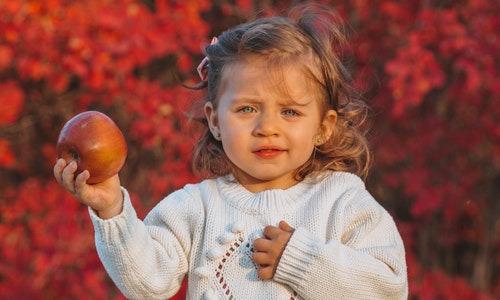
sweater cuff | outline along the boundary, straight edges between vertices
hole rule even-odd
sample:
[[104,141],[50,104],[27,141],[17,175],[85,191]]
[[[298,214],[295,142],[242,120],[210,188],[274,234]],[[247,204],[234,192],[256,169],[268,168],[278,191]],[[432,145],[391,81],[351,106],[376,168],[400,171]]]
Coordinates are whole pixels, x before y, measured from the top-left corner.
[[123,235],[122,238],[127,238],[127,236],[130,236],[133,231],[135,223],[135,220],[137,220],[137,215],[131,203],[130,197],[127,190],[121,186],[121,190],[124,199],[123,208],[121,213],[111,218],[107,219],[103,219],[98,216],[95,210],[90,207],[88,207],[89,214],[94,227],[96,237],[102,240],[107,242],[111,242],[115,237],[113,233],[117,227],[120,228]]
[[319,249],[320,241],[313,238],[309,232],[302,228],[297,228],[290,239],[280,259],[274,276],[274,280],[281,283],[287,284],[295,290],[300,290],[308,281],[310,267],[314,260],[319,255]]

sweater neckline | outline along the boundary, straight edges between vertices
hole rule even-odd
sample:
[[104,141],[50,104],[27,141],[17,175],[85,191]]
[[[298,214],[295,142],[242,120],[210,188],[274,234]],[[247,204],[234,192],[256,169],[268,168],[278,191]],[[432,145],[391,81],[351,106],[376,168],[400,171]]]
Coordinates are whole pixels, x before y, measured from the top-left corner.
[[261,214],[273,212],[287,212],[292,211],[297,204],[302,201],[307,201],[308,198],[303,195],[310,191],[313,186],[311,183],[316,180],[308,176],[307,178],[286,189],[280,189],[278,188],[265,190],[258,192],[251,192],[238,182],[232,174],[217,178],[217,184],[222,197],[228,204],[249,214]]

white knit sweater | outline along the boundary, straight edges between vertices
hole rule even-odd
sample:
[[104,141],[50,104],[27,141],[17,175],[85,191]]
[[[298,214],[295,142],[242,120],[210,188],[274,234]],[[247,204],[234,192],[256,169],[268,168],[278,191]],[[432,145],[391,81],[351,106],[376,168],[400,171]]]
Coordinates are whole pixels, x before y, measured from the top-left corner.
[[[406,299],[408,290],[404,246],[392,218],[371,196],[360,179],[352,174],[340,172],[328,172],[322,178],[314,180],[309,178],[285,190],[275,189],[252,193],[236,182],[232,176],[206,180],[198,184],[189,184],[165,198],[149,213],[144,222],[137,218],[126,190],[122,189],[125,196],[122,214],[107,220],[100,219],[93,210],[88,209],[94,225],[96,246],[100,258],[111,278],[128,299],[166,299],[178,291],[184,276],[188,276],[188,299]],[[296,229],[284,250],[273,280],[259,280],[252,258],[252,240],[262,235],[263,228],[268,225],[276,225],[283,219]]]

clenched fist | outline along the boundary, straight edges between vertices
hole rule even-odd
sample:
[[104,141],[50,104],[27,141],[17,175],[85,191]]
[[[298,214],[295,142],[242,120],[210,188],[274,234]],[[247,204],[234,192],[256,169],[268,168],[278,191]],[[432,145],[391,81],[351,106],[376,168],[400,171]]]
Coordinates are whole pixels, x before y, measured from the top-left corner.
[[67,162],[63,159],[58,159],[53,169],[54,176],[58,183],[74,196],[77,201],[94,209],[101,218],[107,219],[117,215],[122,211],[123,203],[123,196],[120,187],[120,182],[118,174],[100,183],[94,184],[87,184],[90,174],[88,170],[85,170],[79,174],[76,174],[77,169],[77,165],[75,161]]
[[287,244],[293,233],[294,229],[289,224],[284,221],[281,221],[278,227],[269,225],[264,228],[264,237],[255,239],[254,244],[253,242],[254,253],[252,257],[253,261],[259,266],[258,271],[258,276],[263,280],[269,280],[273,278],[281,256]]

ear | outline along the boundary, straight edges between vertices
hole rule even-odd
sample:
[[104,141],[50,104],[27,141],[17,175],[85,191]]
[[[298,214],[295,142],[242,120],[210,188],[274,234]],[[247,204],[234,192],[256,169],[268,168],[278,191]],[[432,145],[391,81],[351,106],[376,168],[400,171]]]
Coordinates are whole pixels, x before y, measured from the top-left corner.
[[321,138],[321,143],[319,144],[322,144],[330,138],[333,132],[335,125],[337,121],[337,114],[335,110],[328,110],[324,117],[320,126],[320,132],[319,134]]
[[218,121],[216,109],[213,106],[212,102],[206,102],[204,106],[204,111],[209,127],[210,130],[214,136],[218,136],[219,132],[218,125]]

